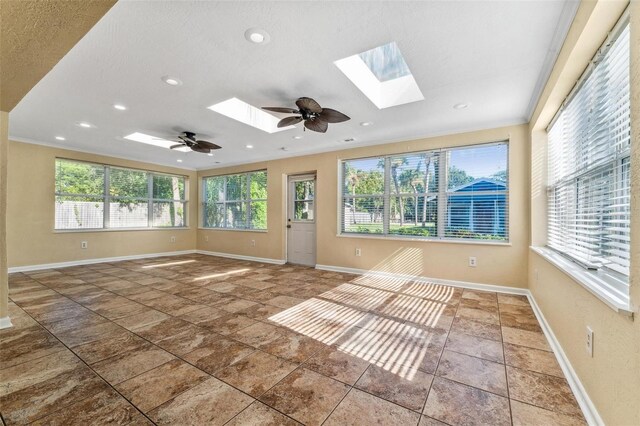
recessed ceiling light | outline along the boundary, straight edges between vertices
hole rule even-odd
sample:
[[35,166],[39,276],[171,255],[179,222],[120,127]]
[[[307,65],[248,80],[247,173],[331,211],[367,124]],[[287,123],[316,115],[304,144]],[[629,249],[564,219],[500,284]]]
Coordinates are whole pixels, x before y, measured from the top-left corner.
[[211,153],[206,154],[211,157],[213,157],[213,154]]
[[280,150],[283,151],[288,151],[288,148],[286,147],[281,147]]
[[113,107],[117,110],[123,111],[127,110],[127,107],[121,104],[114,104]]
[[293,139],[298,140],[302,139],[302,136],[296,135],[298,136],[294,136]]
[[79,122],[78,121],[77,126],[84,128],[91,128],[95,127],[90,123],[86,122]]
[[249,144],[247,145],[246,146],[247,149],[252,149],[253,147],[254,146]]
[[177,159],[178,164],[179,163],[182,163],[184,161],[181,159]]
[[347,138],[342,141],[346,142],[351,142],[355,141],[355,138]]
[[173,86],[178,86],[182,84],[182,82],[178,79],[174,77],[166,76],[165,76],[161,79],[167,84]]
[[269,34],[265,31],[259,28],[251,28],[246,30],[244,34],[246,39],[251,42],[257,44],[265,44],[269,42],[270,38]]
[[453,106],[453,108],[458,110],[465,109],[469,106],[469,104],[463,103],[458,103]]
[[369,126],[373,124],[372,122],[361,122],[360,125],[364,127]]
[[59,141],[63,141],[67,139],[66,138],[61,136],[56,136],[55,139]]

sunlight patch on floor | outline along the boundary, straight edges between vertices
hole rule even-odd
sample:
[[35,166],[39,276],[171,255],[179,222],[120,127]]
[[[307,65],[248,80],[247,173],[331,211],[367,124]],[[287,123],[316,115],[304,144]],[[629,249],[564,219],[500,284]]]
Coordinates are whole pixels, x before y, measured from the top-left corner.
[[144,269],[149,269],[161,267],[166,267],[180,265],[196,262],[196,260],[191,259],[193,260],[186,260],[169,262],[158,264],[148,265],[141,267]]

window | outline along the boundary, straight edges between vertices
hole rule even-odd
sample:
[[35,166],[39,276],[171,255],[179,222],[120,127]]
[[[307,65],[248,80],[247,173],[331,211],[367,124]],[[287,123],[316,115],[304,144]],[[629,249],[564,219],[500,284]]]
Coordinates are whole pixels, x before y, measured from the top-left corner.
[[55,205],[55,229],[91,229],[104,228],[105,168],[101,165],[56,159],[55,180],[56,184]]
[[508,181],[507,177],[508,149],[507,143],[496,143],[465,147],[362,159],[346,160],[342,162],[342,206],[341,222],[342,232],[348,234],[378,234],[384,236],[410,236],[414,237],[506,241],[508,237]]
[[629,276],[630,226],[630,98],[629,75],[629,24],[623,22],[619,28],[613,32],[613,39],[603,46],[552,122],[548,129],[548,246],[565,255],[589,269],[603,269]]
[[184,227],[186,215],[186,180],[184,176],[169,175],[140,170],[123,168],[63,159],[56,159],[55,230],[117,228],[172,227]]
[[446,237],[503,240],[507,238],[507,166],[508,158],[507,145],[502,144],[490,146],[482,146],[460,149],[452,149],[447,152],[447,214],[444,232]]
[[314,221],[314,207],[315,185],[315,180],[302,180],[293,182],[295,190],[293,195],[294,197],[294,221]]
[[203,179],[203,226],[207,228],[221,228],[267,230],[267,171],[256,171],[247,173],[207,177]]

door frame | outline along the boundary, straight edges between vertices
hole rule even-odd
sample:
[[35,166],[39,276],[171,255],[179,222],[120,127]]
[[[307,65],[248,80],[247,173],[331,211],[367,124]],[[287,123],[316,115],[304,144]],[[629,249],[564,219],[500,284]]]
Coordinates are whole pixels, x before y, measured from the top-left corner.
[[285,189],[285,206],[283,218],[283,226],[285,249],[285,264],[289,263],[289,259],[288,252],[289,246],[288,242],[289,228],[287,228],[291,204],[290,189],[291,182],[299,180],[308,180],[309,178],[313,178],[315,182],[314,189],[314,218],[313,222],[315,227],[315,247],[316,263],[317,261],[317,171],[308,171],[310,172],[294,173],[285,175],[284,183]]

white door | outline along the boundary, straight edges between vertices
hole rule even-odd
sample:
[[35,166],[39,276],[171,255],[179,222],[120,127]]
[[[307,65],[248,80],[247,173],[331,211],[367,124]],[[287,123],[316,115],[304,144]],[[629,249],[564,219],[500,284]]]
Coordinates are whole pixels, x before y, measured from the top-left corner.
[[287,260],[289,263],[302,265],[315,266],[316,260],[315,189],[316,180],[315,175],[306,175],[302,176],[290,176],[288,184],[287,231]]

